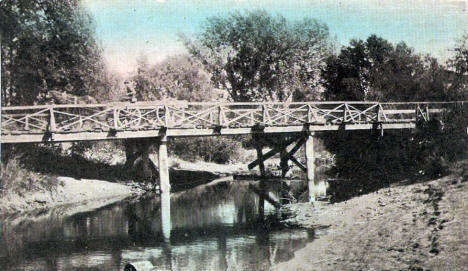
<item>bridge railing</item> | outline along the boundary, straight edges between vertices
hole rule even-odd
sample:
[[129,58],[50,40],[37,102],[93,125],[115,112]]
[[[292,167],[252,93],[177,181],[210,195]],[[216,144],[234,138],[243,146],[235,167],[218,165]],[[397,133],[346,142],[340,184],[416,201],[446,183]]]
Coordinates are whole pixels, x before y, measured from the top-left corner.
[[414,102],[408,103],[402,102],[384,103],[380,103],[381,109],[382,109],[379,115],[379,118],[381,122],[399,123],[404,122],[415,122],[419,120],[427,121],[431,119],[432,116],[437,115],[441,115],[458,106],[466,107],[468,103],[464,101],[458,102]]
[[321,125],[359,124],[380,123],[415,122],[418,118],[427,120],[434,114],[438,114],[450,108],[454,103],[391,103],[365,102],[333,102],[255,103],[174,103],[138,102],[140,103],[129,103],[54,105],[2,107],[1,134],[28,133],[32,134],[49,132],[58,133],[88,132],[99,131],[145,130],[159,129],[163,127],[172,128],[188,129],[222,127],[251,127],[258,124],[266,126],[298,126],[306,124]]

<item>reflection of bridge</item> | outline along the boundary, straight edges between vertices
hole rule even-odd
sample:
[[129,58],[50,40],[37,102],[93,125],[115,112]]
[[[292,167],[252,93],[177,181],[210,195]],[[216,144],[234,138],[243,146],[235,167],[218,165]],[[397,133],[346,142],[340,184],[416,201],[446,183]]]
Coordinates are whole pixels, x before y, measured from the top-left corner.
[[[257,134],[286,133],[300,135],[284,144],[280,145],[264,155],[257,149],[259,158],[249,166],[252,167],[258,165],[264,173],[263,161],[277,153],[282,153],[286,161],[290,160],[306,171],[309,180],[313,180],[313,170],[314,165],[313,142],[312,134],[316,131],[378,129],[397,129],[414,128],[419,120],[427,121],[435,114],[441,114],[451,110],[454,106],[467,105],[463,102],[417,103],[340,102],[269,103],[173,103],[165,104],[153,102],[141,102],[137,103],[128,103],[53,105],[2,107],[1,143],[42,142],[56,142],[90,140],[104,140],[134,138],[158,138],[159,146],[159,161],[161,188],[169,190],[166,138],[186,136],[212,136],[242,134]],[[307,165],[303,165],[292,155],[305,143]],[[287,150],[288,144],[297,143],[291,150]]]

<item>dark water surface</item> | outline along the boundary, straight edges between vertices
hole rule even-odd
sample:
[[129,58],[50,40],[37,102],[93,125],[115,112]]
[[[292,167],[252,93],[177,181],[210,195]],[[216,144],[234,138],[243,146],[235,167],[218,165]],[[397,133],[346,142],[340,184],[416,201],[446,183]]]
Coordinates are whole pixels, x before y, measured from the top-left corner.
[[[137,200],[120,202],[91,212],[75,214],[70,216],[54,213],[31,218],[27,222],[14,220],[2,223],[0,230],[0,266],[2,270],[122,270],[126,263],[138,261],[149,261],[155,266],[155,270],[268,270],[273,264],[290,259],[295,251],[303,247],[314,238],[314,231],[299,229],[283,229],[277,223],[279,215],[275,208],[263,196],[259,196],[258,182],[246,181],[235,181],[201,186],[185,191],[162,196],[153,196]],[[280,183],[269,181],[263,189],[270,199],[279,199]]]

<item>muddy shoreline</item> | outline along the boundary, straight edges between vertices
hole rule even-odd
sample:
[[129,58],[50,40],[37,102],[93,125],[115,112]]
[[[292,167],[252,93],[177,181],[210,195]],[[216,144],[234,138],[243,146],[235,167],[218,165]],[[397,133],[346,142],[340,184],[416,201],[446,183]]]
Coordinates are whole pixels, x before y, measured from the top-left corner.
[[45,189],[27,192],[21,195],[13,194],[7,194],[0,199],[0,216],[14,216],[23,214],[23,216],[32,213],[46,213],[54,209],[78,209],[82,211],[90,210],[128,198],[132,197],[136,197],[145,193],[145,192],[140,186],[131,184],[122,184],[99,180],[85,179],[76,179],[68,177],[57,177],[57,186],[49,190]]
[[291,217],[283,223],[308,228],[326,227],[327,234],[322,235],[302,249],[296,252],[292,260],[277,265],[271,270],[464,270],[468,264],[468,233],[466,227],[468,223],[468,182],[467,177],[454,174],[435,180],[408,185],[402,183],[335,204],[318,203],[312,204],[306,203],[284,206],[284,212],[289,212]]

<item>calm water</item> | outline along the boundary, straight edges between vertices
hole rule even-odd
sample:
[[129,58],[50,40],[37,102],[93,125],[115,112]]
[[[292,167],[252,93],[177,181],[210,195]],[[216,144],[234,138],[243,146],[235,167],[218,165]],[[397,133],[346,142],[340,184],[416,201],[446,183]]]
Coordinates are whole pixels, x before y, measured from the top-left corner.
[[[268,270],[273,264],[290,259],[295,251],[303,247],[314,238],[315,232],[301,229],[281,229],[277,224],[278,212],[263,196],[259,196],[259,182],[235,181],[221,183],[210,186],[201,186],[182,192],[173,193],[168,197],[153,196],[135,201],[125,201],[90,212],[68,216],[61,212],[41,214],[28,220],[12,220],[2,222],[0,236],[0,265],[2,270],[122,270],[126,263],[138,261],[149,261],[157,268],[153,270]],[[278,199],[280,184],[275,182],[268,182],[263,191],[271,199]]]

